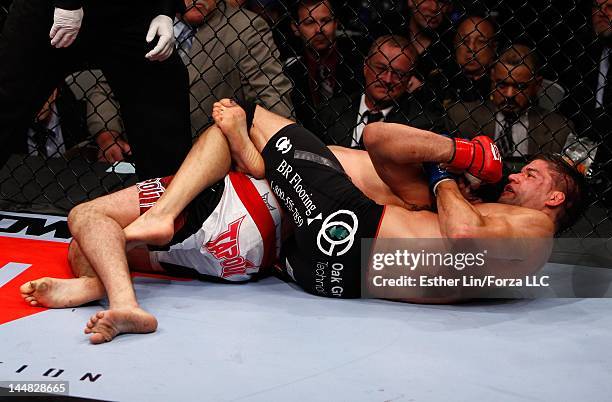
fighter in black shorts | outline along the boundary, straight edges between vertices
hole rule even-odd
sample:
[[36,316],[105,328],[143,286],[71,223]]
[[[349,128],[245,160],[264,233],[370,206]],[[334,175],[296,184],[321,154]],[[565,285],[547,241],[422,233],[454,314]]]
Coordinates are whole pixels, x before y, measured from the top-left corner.
[[286,271],[303,289],[314,294],[347,298],[360,297],[360,274],[361,238],[375,238],[384,209],[366,196],[353,184],[332,152],[317,138],[297,124],[291,124],[278,131],[268,142],[262,153],[265,164],[265,176],[280,203],[292,219],[295,226],[293,239],[285,243]]
[[[279,120],[278,116],[252,104],[242,104],[238,106],[228,100],[215,104],[213,113],[216,123],[228,138],[233,159],[237,164],[237,168],[245,170],[257,177],[264,175],[285,211],[292,219],[295,226],[293,238],[284,244],[285,270],[304,290],[317,295],[347,298],[359,297],[361,286],[361,256],[369,254],[368,250],[363,250],[361,239],[377,238],[386,208],[368,197],[354,185],[331,150],[309,131],[287,120]],[[465,169],[473,162],[473,144],[458,142],[450,163]],[[501,179],[501,162],[498,158],[491,173],[487,170],[473,173],[492,181]],[[236,118],[236,114],[244,113],[244,118]],[[256,112],[258,117],[253,125]]]

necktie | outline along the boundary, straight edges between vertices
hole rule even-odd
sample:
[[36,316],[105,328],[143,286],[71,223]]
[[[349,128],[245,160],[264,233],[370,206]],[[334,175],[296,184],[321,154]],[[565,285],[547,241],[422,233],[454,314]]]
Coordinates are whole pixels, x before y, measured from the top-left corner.
[[512,133],[512,129],[515,123],[518,119],[516,115],[510,114],[505,114],[504,117],[504,122],[501,135],[497,140],[497,144],[500,152],[503,157],[507,157],[512,156],[515,150],[515,146]]
[[[364,122],[366,126],[367,125],[371,123],[380,121],[384,120],[384,115],[382,112],[378,112],[366,111],[362,116],[362,122]],[[363,131],[362,134],[359,140],[357,149],[365,149],[363,139]]]
[[333,96],[334,86],[333,78],[330,71],[329,67],[324,65],[320,65],[318,69],[319,85],[319,93],[322,99],[328,100]]

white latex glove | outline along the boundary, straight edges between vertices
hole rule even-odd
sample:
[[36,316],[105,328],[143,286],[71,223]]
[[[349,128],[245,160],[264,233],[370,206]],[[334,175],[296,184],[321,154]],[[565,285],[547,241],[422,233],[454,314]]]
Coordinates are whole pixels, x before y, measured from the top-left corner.
[[76,38],[80,29],[83,17],[83,9],[81,8],[74,10],[67,10],[55,7],[53,24],[49,35],[51,39],[51,45],[57,48],[62,48],[70,46]]
[[158,42],[154,49],[153,49],[144,56],[151,61],[162,61],[170,57],[174,49],[174,45],[175,41],[173,27],[173,20],[169,17],[165,15],[159,15],[151,21],[147,35],[146,40],[149,44],[156,36],[160,36]]

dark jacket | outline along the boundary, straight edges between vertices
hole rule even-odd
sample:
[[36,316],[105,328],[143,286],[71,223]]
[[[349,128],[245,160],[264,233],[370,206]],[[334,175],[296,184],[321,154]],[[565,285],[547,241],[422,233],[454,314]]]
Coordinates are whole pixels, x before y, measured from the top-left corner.
[[[572,130],[571,122],[557,112],[548,112],[538,107],[532,107],[528,113],[528,155],[534,155],[541,152],[548,153],[561,151],[569,134]],[[480,135],[485,135],[495,138],[495,123],[496,107],[490,102],[469,102],[467,103],[458,103],[449,108],[448,115],[454,128],[458,130],[460,136],[470,138]]]
[[[321,100],[319,104],[315,104],[309,81],[308,72],[304,56],[289,59],[285,62],[284,71],[285,75],[293,82],[293,88],[291,97],[297,121],[306,126],[312,126],[313,121],[316,117],[316,112],[318,108],[323,108],[328,104],[329,100]],[[347,96],[358,91],[362,91],[363,61],[365,57],[364,50],[358,48],[357,44],[350,39],[346,38],[338,38],[336,45],[338,60],[335,75],[334,96]]]
[[[349,97],[338,97],[331,100],[328,106],[320,110],[318,115],[317,124],[309,128],[321,138],[323,142],[329,145],[338,145],[350,147],[351,145],[353,131],[357,123],[361,93],[357,93]],[[447,124],[440,111],[421,104],[408,93],[397,101],[386,117],[384,121],[408,125],[439,133],[447,130]]]

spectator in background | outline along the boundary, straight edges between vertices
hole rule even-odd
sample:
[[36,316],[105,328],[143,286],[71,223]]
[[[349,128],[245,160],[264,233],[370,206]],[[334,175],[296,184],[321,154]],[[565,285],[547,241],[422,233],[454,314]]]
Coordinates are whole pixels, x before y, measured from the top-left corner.
[[383,121],[409,125],[423,129],[442,132],[446,127],[440,114],[433,110],[416,102],[407,91],[417,58],[417,52],[407,38],[396,35],[385,35],[375,40],[371,47],[363,65],[364,83],[364,90],[354,93],[351,97],[341,96],[332,99],[327,107],[319,111],[317,122],[318,126],[313,127],[314,132],[318,134],[326,144],[334,144],[363,149],[362,133],[365,125],[377,121]]
[[[103,70],[118,95],[127,128],[131,133],[136,170],[141,179],[166,175],[177,169],[190,147],[188,89],[187,72],[178,55],[173,52],[172,17],[176,11],[174,0],[138,1],[108,0],[103,1],[61,0],[14,0],[0,35],[0,145],[0,165],[4,165],[13,150],[26,142],[27,129],[44,103],[59,83],[70,73],[85,67],[96,66]],[[173,137],[168,141],[169,132]]]
[[457,101],[464,102],[484,101],[488,99],[491,91],[490,69],[496,55],[496,28],[491,20],[478,16],[468,15],[460,22],[454,39],[455,59],[458,66],[458,73],[450,79],[450,85],[444,105]]
[[597,149],[590,150],[595,159],[593,167],[593,183],[597,193],[608,207],[612,205],[612,134],[610,130],[612,124],[612,0],[594,0],[592,4],[592,32],[580,47],[578,52],[583,56],[576,60],[572,60],[572,67],[565,70],[566,84],[570,90],[562,106],[562,110],[575,122],[577,136],[590,138],[598,144]]
[[408,20],[406,36],[413,44],[419,56],[417,68],[418,77],[426,87],[427,93],[422,97],[423,101],[430,96],[431,92],[440,100],[444,89],[448,87],[448,77],[454,75],[452,36],[452,31],[448,20],[448,16],[452,9],[452,2],[448,0],[406,0],[410,13]]
[[513,45],[502,53],[492,70],[491,79],[492,96],[490,101],[483,103],[479,101],[458,103],[449,108],[449,116],[461,135],[469,137],[480,135],[487,135],[494,138],[504,158],[510,162],[514,160],[525,161],[527,157],[540,153],[552,153],[561,151],[571,130],[570,122],[557,112],[548,113],[537,105],[537,95],[542,79],[538,74],[539,64],[538,58],[533,50],[523,45]]
[[[197,135],[212,122],[211,112],[213,103],[223,98],[236,98],[242,100],[257,102],[283,116],[290,117],[293,111],[290,96],[291,84],[282,71],[282,67],[278,59],[279,55],[268,26],[264,20],[248,10],[232,8],[222,1],[215,4],[214,0],[197,1],[185,0],[187,9],[182,18],[175,23],[175,31],[179,53],[187,65],[189,72],[192,134]],[[88,114],[88,124],[92,132],[117,137],[118,141],[106,152],[115,157],[121,157],[122,150],[126,144],[122,136],[122,129],[115,103],[109,96],[108,87],[102,83],[89,93],[90,107]]]
[[347,38],[336,38],[337,22],[330,0],[302,0],[296,5],[291,25],[294,35],[300,39],[303,45],[303,50],[301,56],[289,58],[285,63],[285,72],[294,84],[292,98],[297,120],[307,126],[311,126],[317,108],[328,103],[329,99],[335,96],[349,95],[359,89],[360,77],[360,67],[363,56],[360,56],[353,41]]
[[292,49],[292,39],[291,30],[289,24],[289,14],[293,7],[292,2],[297,0],[247,0],[243,3],[244,7],[257,14],[267,22],[271,30],[275,43],[279,50],[281,56],[281,60],[284,60],[295,55],[295,53]]
[[85,108],[82,102],[78,101],[68,86],[63,84],[55,90],[39,112],[28,130],[27,137],[27,154],[36,155],[44,158],[51,157],[70,156],[72,149],[89,138],[85,121]]

